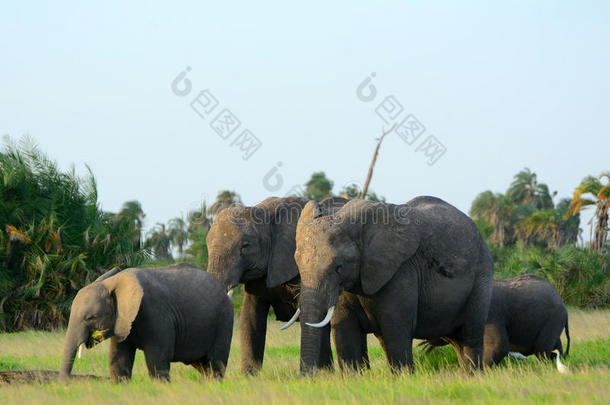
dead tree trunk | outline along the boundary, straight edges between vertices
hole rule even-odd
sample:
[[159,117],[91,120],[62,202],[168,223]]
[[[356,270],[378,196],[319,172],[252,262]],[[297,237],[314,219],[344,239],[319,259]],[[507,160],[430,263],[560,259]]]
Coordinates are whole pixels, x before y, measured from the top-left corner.
[[383,132],[381,137],[378,140],[374,153],[368,172],[363,188],[361,193],[360,198],[365,199],[367,194],[373,173],[374,168],[377,158],[380,147],[385,136],[392,132],[397,124],[395,124],[387,131]]

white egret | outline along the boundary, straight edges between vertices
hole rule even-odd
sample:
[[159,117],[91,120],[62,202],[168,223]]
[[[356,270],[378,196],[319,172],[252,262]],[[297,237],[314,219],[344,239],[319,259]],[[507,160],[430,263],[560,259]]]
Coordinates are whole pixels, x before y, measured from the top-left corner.
[[562,363],[560,359],[560,355],[559,350],[556,349],[551,351],[556,354],[556,366],[559,373],[564,374],[568,374],[569,372],[568,367]]

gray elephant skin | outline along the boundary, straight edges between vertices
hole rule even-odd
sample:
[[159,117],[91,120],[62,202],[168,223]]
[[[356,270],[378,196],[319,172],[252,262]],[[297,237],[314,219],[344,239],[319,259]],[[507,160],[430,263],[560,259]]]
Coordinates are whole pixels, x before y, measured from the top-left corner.
[[[509,352],[517,352],[527,356],[534,354],[538,357],[547,358],[553,357],[552,351],[557,349],[562,356],[563,349],[560,337],[565,328],[567,342],[566,355],[570,354],[570,340],[567,310],[559,294],[549,282],[535,275],[522,275],[509,279],[502,279],[494,280],[494,288],[487,323],[485,328],[483,361],[486,367],[498,364]],[[427,352],[438,346],[454,342],[448,338],[442,338],[431,341],[423,342],[427,346]]]
[[[329,321],[342,289],[351,292],[361,308],[360,312],[351,311],[349,303],[340,305],[333,331],[339,352],[340,347],[345,349],[341,354],[343,361],[350,365],[362,365],[366,351],[365,334],[374,333],[380,341],[392,370],[397,371],[406,366],[413,371],[412,338],[427,339],[450,336],[459,347],[458,356],[463,367],[470,370],[482,368],[483,336],[492,293],[493,263],[489,249],[472,220],[454,207],[438,198],[422,196],[400,205],[357,200],[350,201],[334,214],[325,216],[317,203],[309,202],[304,208],[297,226],[295,259],[301,276],[301,291],[299,302],[301,313],[301,373],[309,374],[317,369],[321,342],[320,327]],[[354,350],[343,344],[342,338],[361,343]]]
[[223,288],[213,276],[190,264],[178,264],[161,268],[132,268],[121,271],[113,269],[79,291],[72,304],[59,377],[66,380],[70,375],[77,350],[83,342],[88,349],[107,338],[111,339],[109,355],[110,375],[113,381],[130,380],[136,349],[143,349],[150,378],[169,380],[170,362],[182,362],[193,366],[202,374],[222,378],[227,364],[232,336],[233,318],[233,307]]
[[[244,374],[257,374],[263,363],[268,313],[272,307],[279,321],[288,321],[297,310],[300,285],[299,272],[294,259],[296,226],[302,210],[308,200],[292,197],[281,198],[269,197],[254,207],[236,206],[223,209],[217,216],[207,236],[207,243],[209,255],[208,272],[214,275],[228,292],[239,284],[244,283],[244,298],[239,321],[241,352],[241,369]],[[322,332],[324,342],[321,346],[319,364],[328,367],[332,366],[332,354],[330,346],[330,326]],[[330,198],[320,203],[320,209],[325,212],[332,212],[348,201],[341,198]]]

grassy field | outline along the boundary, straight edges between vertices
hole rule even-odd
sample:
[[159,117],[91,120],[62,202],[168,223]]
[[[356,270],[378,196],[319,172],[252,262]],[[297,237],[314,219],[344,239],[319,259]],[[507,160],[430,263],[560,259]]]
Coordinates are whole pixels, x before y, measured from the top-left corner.
[[[298,377],[299,326],[284,332],[277,331],[278,322],[270,322],[264,369],[258,377],[243,377],[239,371],[239,341],[234,339],[227,375],[222,382],[203,380],[195,370],[179,363],[172,363],[172,384],[152,383],[148,377],[142,353],[138,351],[132,383],[115,385],[107,381],[78,381],[67,386],[58,382],[23,384],[0,384],[0,404],[45,404],[84,403],[88,405],[115,403],[127,404],[208,403],[271,404],[356,402],[361,403],[524,403],[606,403],[610,395],[610,310],[585,311],[570,310],[570,327],[572,342],[571,356],[564,361],[570,366],[570,375],[559,375],[551,363],[539,361],[532,357],[525,361],[508,359],[500,366],[481,375],[470,376],[459,369],[452,348],[442,348],[427,357],[416,348],[416,374],[395,376],[389,373],[382,350],[374,336],[369,339],[372,369],[360,376],[325,372],[312,379]],[[63,333],[32,332],[0,335],[0,370],[15,369],[59,369]],[[108,376],[107,359],[108,342],[105,342],[86,352],[81,360],[76,360],[74,373]]]

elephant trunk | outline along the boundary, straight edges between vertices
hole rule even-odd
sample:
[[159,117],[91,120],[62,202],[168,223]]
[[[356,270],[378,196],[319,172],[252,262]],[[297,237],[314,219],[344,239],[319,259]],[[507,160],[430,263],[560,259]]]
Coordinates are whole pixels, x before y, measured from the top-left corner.
[[328,309],[335,304],[336,300],[329,299],[329,294],[323,293],[318,290],[302,287],[300,300],[301,318],[301,353],[300,370],[302,375],[312,375],[320,366],[319,362],[323,335],[325,328],[318,326],[329,313],[332,315],[332,311]]
[[64,346],[63,358],[62,359],[60,371],[60,379],[67,380],[71,373],[75,357],[80,345],[86,342],[87,338],[88,338],[86,329],[84,327],[76,325],[72,320],[70,320],[67,331]]
[[240,265],[233,260],[224,260],[218,255],[214,255],[209,258],[207,271],[217,279],[225,289],[228,292],[236,286],[238,285],[241,279],[243,272]]

